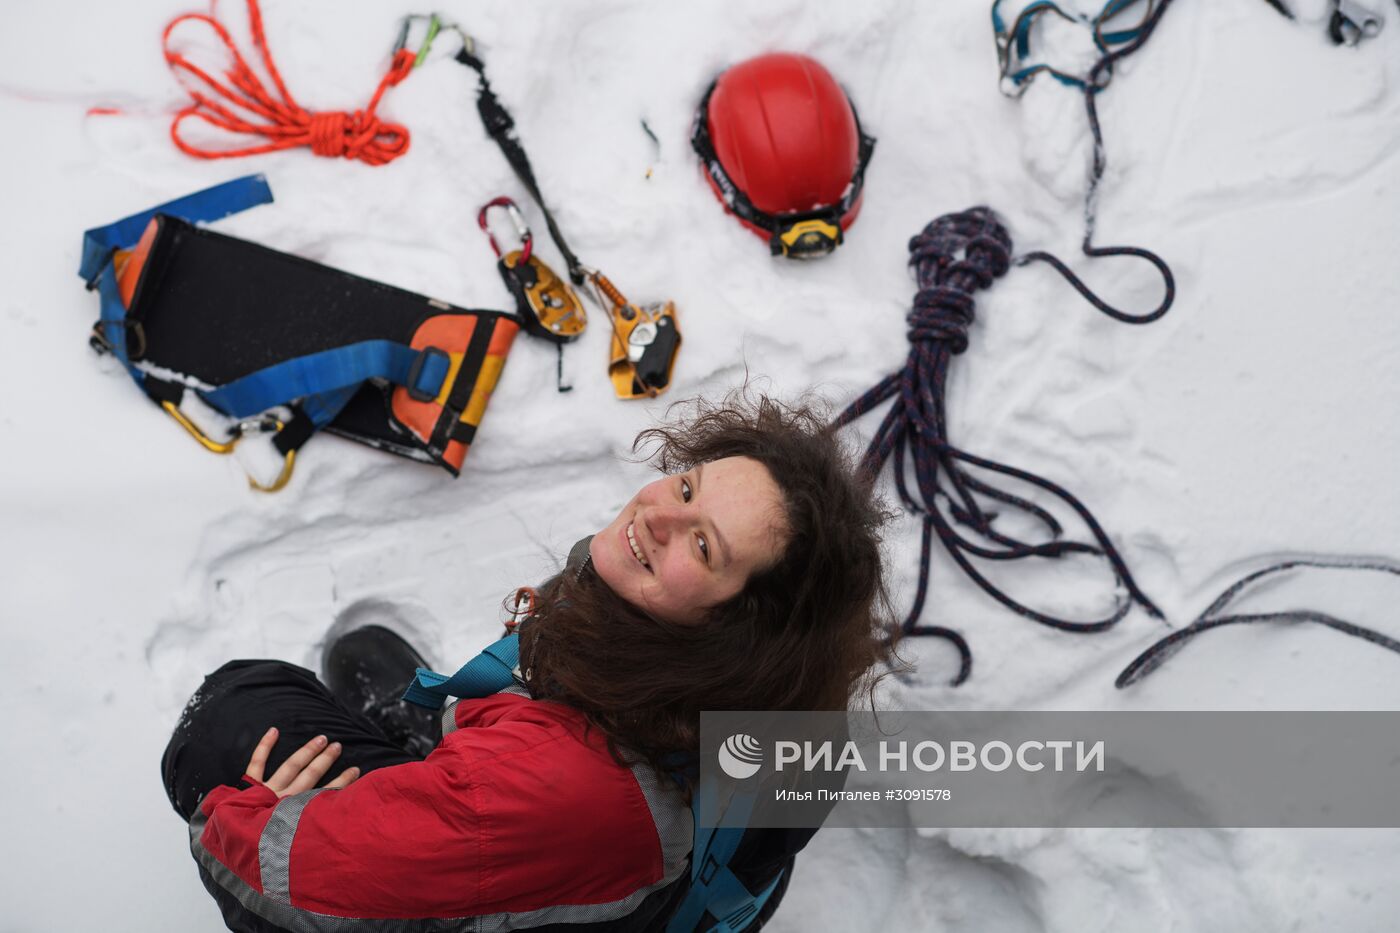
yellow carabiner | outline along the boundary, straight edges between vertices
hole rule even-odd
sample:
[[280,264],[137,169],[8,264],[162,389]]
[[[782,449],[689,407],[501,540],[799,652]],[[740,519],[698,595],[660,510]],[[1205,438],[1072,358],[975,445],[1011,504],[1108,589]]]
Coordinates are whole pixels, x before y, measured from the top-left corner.
[[[249,474],[248,479],[250,487],[258,491],[270,493],[279,491],[285,487],[291,479],[294,467],[296,450],[289,450],[285,455],[283,467],[279,475],[272,484],[265,486],[261,484]],[[279,431],[281,426],[279,422]]]
[[[249,434],[262,432],[257,422],[247,422],[227,441],[216,441],[207,435],[170,401],[163,401],[160,406],[208,451],[223,455],[232,454],[240,441]],[[271,493],[282,490],[290,481],[294,467],[296,450],[290,450],[285,453],[282,469],[272,484],[264,485],[251,475],[247,476],[250,487],[258,491]],[[283,422],[274,419],[275,434],[285,428]]]
[[220,442],[209,437],[196,425],[185,416],[172,401],[163,401],[160,406],[207,450],[217,454],[232,454],[240,438],[238,434],[226,441]]

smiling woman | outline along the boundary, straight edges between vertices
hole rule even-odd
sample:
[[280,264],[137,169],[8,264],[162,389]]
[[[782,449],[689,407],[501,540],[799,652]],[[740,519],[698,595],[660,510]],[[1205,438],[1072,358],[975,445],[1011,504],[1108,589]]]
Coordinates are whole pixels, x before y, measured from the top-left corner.
[[[575,544],[563,572],[539,588],[518,630],[518,667],[445,692],[462,697],[440,719],[398,699],[422,660],[385,619],[340,633],[326,648],[322,676],[276,661],[234,661],[210,676],[187,709],[166,752],[162,768],[171,803],[190,823],[190,842],[204,879],[232,930],[400,930],[548,929],[636,931],[664,929],[690,890],[693,829],[689,802],[702,710],[840,710],[875,682],[874,665],[893,656],[878,537],[883,512],[816,410],[736,393],[719,404],[690,403],[671,424],[642,433],[636,450],[651,444],[662,476],[636,493],[604,530]],[[760,927],[782,899],[796,855],[813,830],[764,830],[746,833],[729,864],[740,885],[766,898],[749,929]]]
[[887,608],[878,535],[885,514],[816,406],[792,406],[738,392],[715,404],[697,400],[672,407],[673,422],[641,433],[633,450],[647,451],[664,476],[642,488],[589,544],[586,572],[564,575],[542,595],[534,624],[521,630],[522,670],[536,695],[559,698],[584,712],[614,740],[660,764],[670,755],[697,747],[700,710],[785,709],[844,709],[878,661],[889,659]]
[[685,473],[662,478],[642,488],[605,530],[591,540],[590,553],[594,569],[613,593],[657,618],[681,624],[698,624],[709,610],[736,596],[752,576],[768,568],[788,543],[782,490],[760,461],[739,455],[697,465]]

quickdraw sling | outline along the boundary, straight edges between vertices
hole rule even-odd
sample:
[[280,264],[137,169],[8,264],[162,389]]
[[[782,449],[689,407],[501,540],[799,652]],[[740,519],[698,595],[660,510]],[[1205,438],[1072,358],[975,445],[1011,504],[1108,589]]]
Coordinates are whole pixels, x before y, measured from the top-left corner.
[[[1149,323],[1166,314],[1175,299],[1175,281],[1169,265],[1155,253],[1144,248],[1123,246],[1099,247],[1092,245],[1096,229],[1098,190],[1107,162],[1095,96],[1109,85],[1115,63],[1144,47],[1172,0],[1145,0],[1144,17],[1131,27],[1109,31],[1109,24],[1143,0],[1110,0],[1092,20],[1067,13],[1053,2],[1038,0],[1026,6],[1008,29],[999,11],[1004,0],[993,0],[991,15],[1000,68],[1003,93],[1018,98],[1037,75],[1045,73],[1082,92],[1093,141],[1091,173],[1084,208],[1085,232],[1080,249],[1087,257],[1130,256],[1146,260],[1157,270],[1164,283],[1164,296],[1156,309],[1143,315],[1128,315],[1099,299],[1059,258],[1045,251],[1028,252],[1015,261],[1019,266],[1040,260],[1054,267],[1094,308],[1124,323]],[[1087,23],[1101,55],[1085,76],[1072,75],[1044,63],[1029,64],[1031,29],[1037,20],[1048,13],[1070,21]]]
[[[254,488],[274,492],[289,481],[297,452],[320,428],[416,460],[435,463],[457,476],[520,325],[513,316],[497,311],[464,309],[195,226],[273,200],[264,177],[256,174],[220,185],[86,232],[80,275],[101,296],[101,316],[93,330],[93,347],[118,359],[145,394],[213,453],[230,453],[246,436],[267,432],[284,465],[279,476],[268,483],[249,477]],[[225,437],[214,437],[184,403],[192,396],[233,422]]]

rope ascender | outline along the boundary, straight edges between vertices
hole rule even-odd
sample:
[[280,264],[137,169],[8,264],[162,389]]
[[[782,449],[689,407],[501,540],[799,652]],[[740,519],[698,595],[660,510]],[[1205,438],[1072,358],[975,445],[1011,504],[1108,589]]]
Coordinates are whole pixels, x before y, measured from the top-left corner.
[[[1082,633],[1103,631],[1118,623],[1137,604],[1157,619],[1162,613],[1138,587],[1114,545],[1090,511],[1066,489],[1036,474],[966,452],[950,443],[947,430],[945,387],[951,359],[968,348],[968,330],[975,319],[974,292],[988,287],[1011,267],[1012,241],[991,209],[979,207],[937,218],[909,242],[909,251],[919,288],[908,316],[910,349],[904,368],[871,387],[833,421],[833,430],[846,425],[888,400],[894,399],[864,455],[862,467],[873,480],[892,456],[899,501],[923,519],[919,578],[913,605],[903,624],[904,634],[945,638],[960,652],[960,667],[952,685],[961,684],[971,674],[971,650],[962,635],[948,627],[919,624],[928,588],[932,541],[935,534],[956,563],[983,591],[1017,614],[1056,629]],[[1055,558],[1081,553],[1107,560],[1120,587],[1112,613],[1095,621],[1072,621],[1035,610],[1005,593],[982,574],[973,560],[1005,561],[1031,557]],[[974,473],[972,469],[1015,479],[1044,491],[1069,507],[1089,528],[1093,541],[1062,540],[1063,526],[1046,508],[999,488]],[[1018,511],[1044,530],[1048,539],[1030,543],[997,528],[998,515]],[[963,535],[955,525],[969,529],[971,536]]]
[[[181,81],[193,103],[177,112],[169,132],[176,146],[190,156],[207,159],[239,157],[307,146],[318,156],[357,159],[371,165],[383,165],[404,154],[409,149],[410,133],[402,124],[381,121],[375,113],[385,91],[405,79],[413,66],[415,56],[399,48],[366,108],[352,112],[306,110],[294,99],[282,79],[268,46],[257,0],[246,0],[251,37],[277,93],[275,97],[253,70],[223,24],[211,14],[184,14],[169,22],[161,36],[165,60],[178,79],[182,72],[202,82],[203,88]],[[226,85],[170,47],[173,32],[184,22],[206,23],[229,52],[231,63],[223,72]],[[264,142],[231,149],[206,149],[187,142],[181,132],[182,123],[192,117],[231,133],[263,138]]]

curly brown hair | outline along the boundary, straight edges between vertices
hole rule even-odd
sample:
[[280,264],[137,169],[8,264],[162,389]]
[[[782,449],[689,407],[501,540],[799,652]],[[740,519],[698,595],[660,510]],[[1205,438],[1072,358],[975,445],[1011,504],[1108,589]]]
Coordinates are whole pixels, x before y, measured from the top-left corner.
[[633,444],[633,454],[654,447],[648,458],[665,473],[728,457],[749,457],[765,466],[781,491],[788,535],[785,550],[773,565],[753,575],[739,595],[711,610],[700,625],[671,624],[650,616],[613,594],[596,574],[565,575],[541,597],[533,619],[521,631],[522,670],[533,695],[573,705],[606,734],[612,749],[627,748],[661,768],[678,753],[695,753],[699,743],[699,715],[702,710],[843,710],[863,691],[872,705],[877,663],[894,663],[894,631],[884,579],[879,534],[888,514],[846,450],[828,428],[823,406],[807,402],[788,405],[740,388],[716,404],[694,399],[671,407],[680,417],[668,425],[643,431]]

